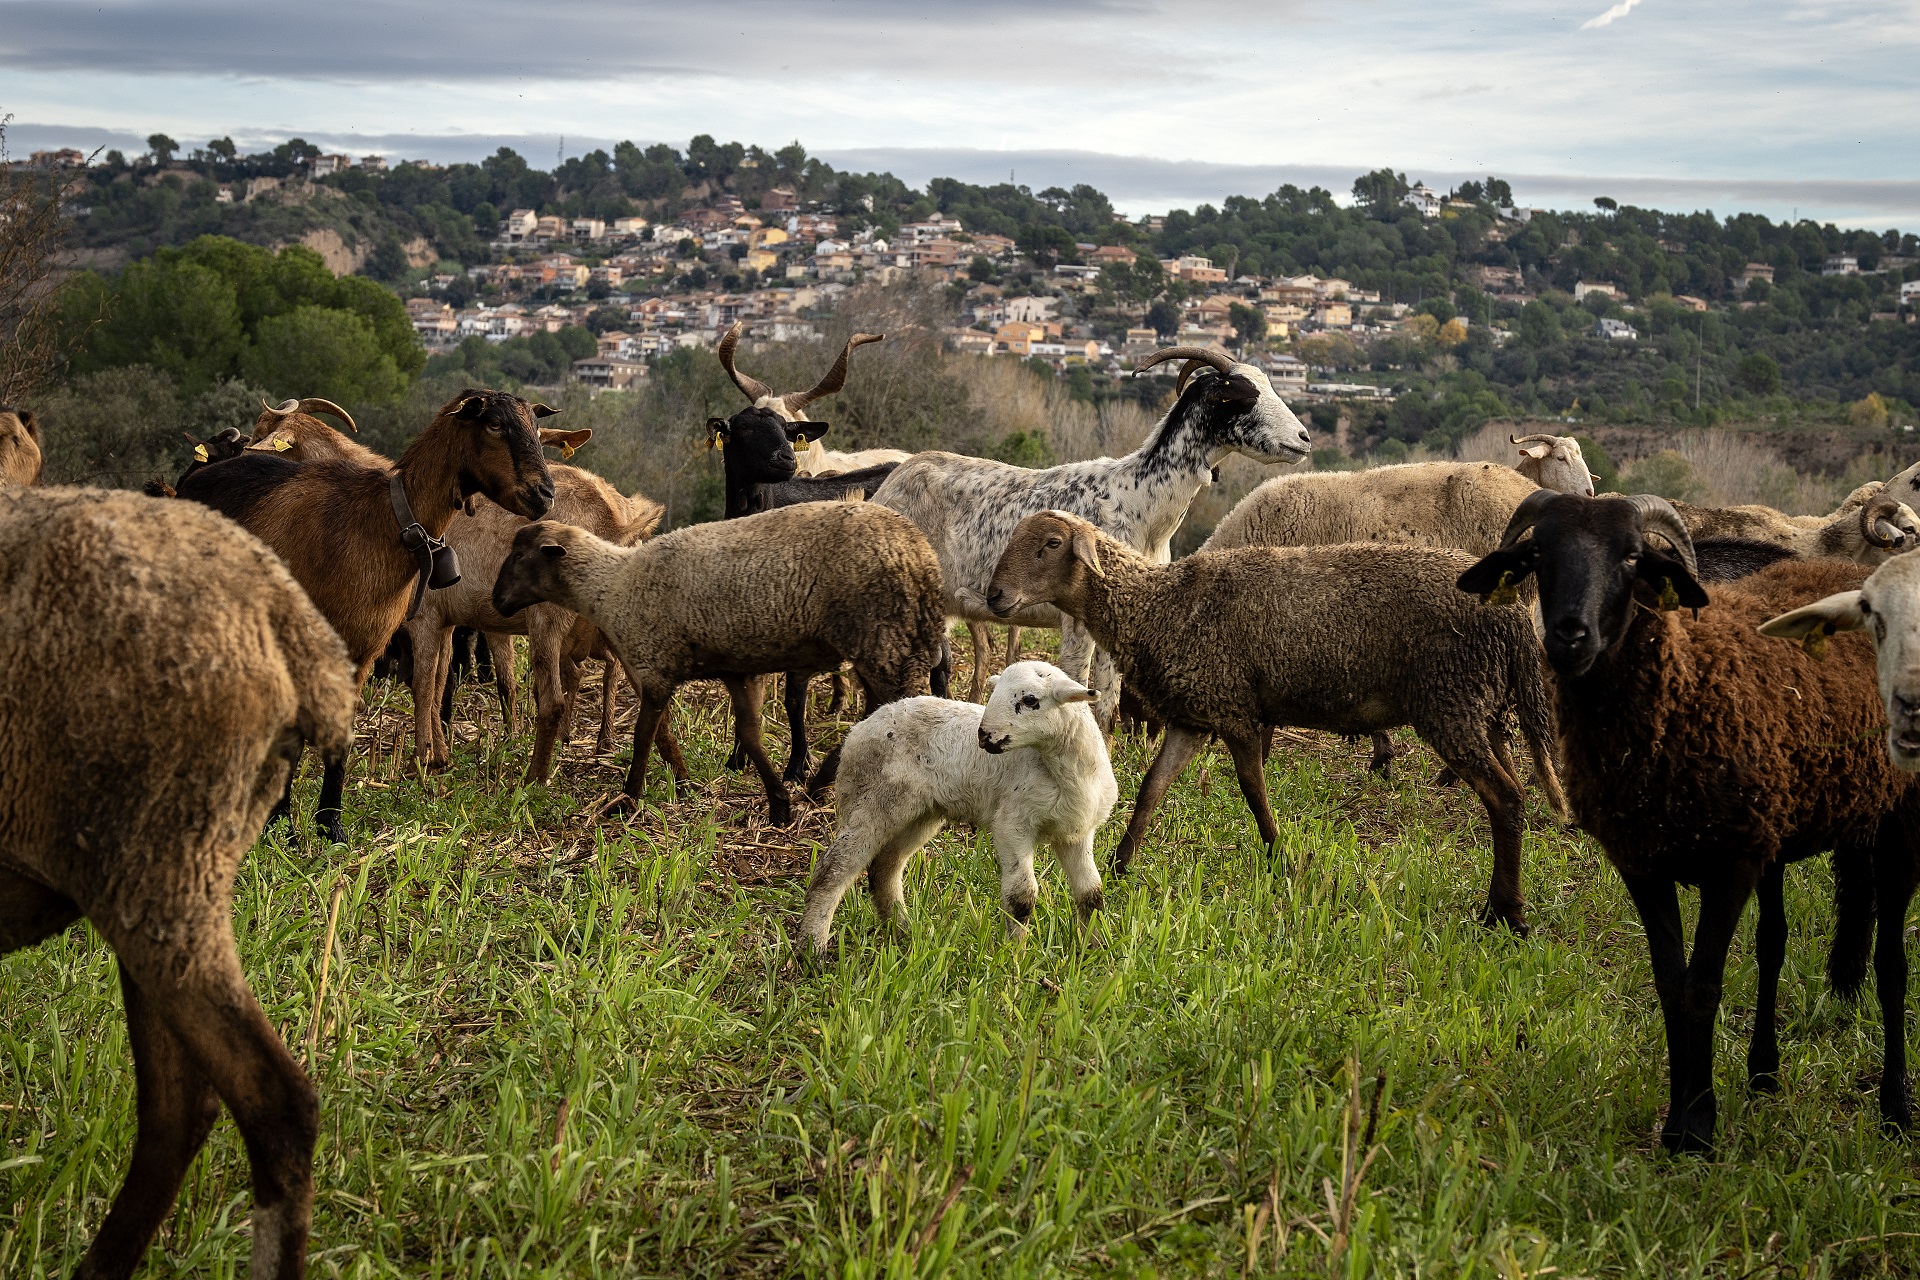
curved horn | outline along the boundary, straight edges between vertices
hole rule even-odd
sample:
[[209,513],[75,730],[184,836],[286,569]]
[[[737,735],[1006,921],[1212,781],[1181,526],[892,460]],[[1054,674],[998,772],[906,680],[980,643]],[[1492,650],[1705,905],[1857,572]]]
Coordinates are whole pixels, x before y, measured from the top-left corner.
[[860,332],[852,335],[836,361],[821,380],[810,391],[789,393],[782,399],[790,412],[798,412],[814,401],[840,391],[844,384],[850,353],[855,347],[869,343],[883,341],[885,335]]
[[717,348],[717,355],[724,369],[735,384],[751,402],[756,402],[773,394],[765,384],[737,370],[734,363],[734,352],[744,327],[744,322],[737,320],[722,337]]
[[1558,444],[1561,438],[1546,434],[1533,434],[1523,437],[1518,437],[1510,434],[1510,443],[1516,446],[1535,443]]
[[1206,365],[1225,375],[1232,372],[1233,360],[1223,352],[1209,348],[1190,346],[1177,346],[1159,350],[1136,367],[1134,372],[1136,376],[1160,364],[1177,359],[1188,361],[1181,372],[1177,386],[1179,391],[1184,392],[1187,383],[1200,365]]
[[1498,549],[1507,550],[1516,545],[1522,535],[1534,526],[1540,517],[1545,507],[1561,496],[1556,490],[1540,489],[1532,493],[1519,504],[1502,535]]
[[353,432],[357,434],[357,426],[349,414],[342,408],[328,400],[316,397],[305,397],[296,402],[298,411],[305,413],[323,412],[335,417],[346,425]]
[[[1904,545],[1906,537],[1898,522],[1904,505],[1895,496],[1883,494],[1874,497],[1861,508],[1859,518],[1861,532],[1866,542],[1876,548],[1884,550],[1896,549]],[[1890,537],[1880,532],[1883,525],[1891,533]]]
[[288,416],[301,410],[301,402],[293,399],[285,400],[277,407],[270,404],[263,399],[262,404],[265,411],[280,417]]
[[1697,574],[1697,564],[1691,537],[1677,512],[1666,499],[1651,494],[1636,494],[1624,498],[1637,510],[1644,531],[1659,534],[1668,541],[1690,574]]

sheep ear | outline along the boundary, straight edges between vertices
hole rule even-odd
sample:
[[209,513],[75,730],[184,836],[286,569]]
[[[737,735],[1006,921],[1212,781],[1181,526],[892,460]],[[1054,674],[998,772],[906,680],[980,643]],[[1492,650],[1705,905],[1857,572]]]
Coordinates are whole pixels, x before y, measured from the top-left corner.
[[[1517,548],[1494,550],[1460,575],[1456,583],[1458,589],[1478,596],[1493,604],[1496,593],[1511,593],[1511,588],[1534,571],[1534,552],[1531,542]],[[1497,603],[1510,602],[1503,599]]]
[[38,442],[40,438],[40,432],[38,424],[32,412],[26,409],[21,409],[16,411],[17,418],[29,436]]
[[1071,549],[1074,556],[1083,562],[1096,577],[1104,577],[1104,573],[1100,560],[1096,543],[1092,531],[1084,526],[1076,527],[1071,539]]
[[1097,701],[1098,694],[1063,674],[1058,674],[1050,679],[1048,689],[1049,696],[1058,704],[1088,703]]
[[530,406],[533,416],[537,419],[556,415],[561,411],[541,403],[536,402]]
[[712,449],[723,449],[730,430],[729,419],[717,417],[708,418],[706,425],[707,435],[707,448]]
[[1661,594],[1661,608],[1669,610],[1679,607],[1699,609],[1710,603],[1707,593],[1679,559],[1648,547],[1643,550],[1637,574],[1640,580],[1656,588]]
[[995,674],[988,677],[986,685],[989,695],[996,688],[1001,678],[1000,674]]
[[567,554],[564,546],[546,542],[539,547],[542,555],[549,559],[557,559],[564,558]]
[[1522,446],[1519,451],[1522,455],[1537,460],[1544,460],[1552,450],[1549,445],[1536,443],[1529,445]]
[[481,416],[485,408],[485,402],[480,396],[469,396],[461,401],[455,408],[453,416],[465,420],[474,420]]
[[1861,607],[1861,592],[1855,590],[1835,594],[1770,619],[1759,626],[1758,631],[1765,636],[1806,642],[1809,638],[1858,629],[1864,625],[1866,616]]

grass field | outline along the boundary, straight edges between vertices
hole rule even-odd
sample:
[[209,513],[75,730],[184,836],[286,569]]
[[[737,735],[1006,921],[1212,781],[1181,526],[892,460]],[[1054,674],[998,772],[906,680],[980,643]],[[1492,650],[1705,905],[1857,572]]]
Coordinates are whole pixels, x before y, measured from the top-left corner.
[[[790,940],[811,862],[831,834],[831,813],[811,811],[792,832],[767,829],[757,785],[721,769],[727,739],[716,688],[687,689],[675,713],[699,790],[675,803],[656,764],[647,811],[630,825],[587,822],[583,810],[618,786],[625,758],[593,760],[584,731],[551,789],[517,787],[529,739],[503,739],[491,691],[462,691],[453,771],[421,782],[409,772],[406,692],[372,685],[349,800],[350,849],[267,838],[244,866],[235,904],[241,951],[256,992],[298,1055],[311,1035],[322,1112],[311,1272],[323,1277],[834,1275],[1845,1276],[1920,1272],[1920,1171],[1910,1145],[1880,1135],[1872,1093],[1881,1039],[1871,1005],[1837,1005],[1821,977],[1831,911],[1823,865],[1789,873],[1790,949],[1782,989],[1783,1093],[1750,1097],[1741,1068],[1753,997],[1750,927],[1735,948],[1720,1036],[1721,1152],[1716,1161],[1665,1158],[1654,1140],[1665,1098],[1664,1051],[1644,946],[1630,903],[1591,839],[1554,830],[1537,792],[1525,852],[1533,935],[1523,941],[1473,924],[1489,870],[1486,820],[1470,795],[1431,786],[1438,763],[1408,736],[1391,784],[1366,773],[1366,744],[1282,733],[1268,772],[1283,836],[1280,865],[1270,868],[1219,749],[1177,785],[1132,876],[1108,883],[1106,910],[1089,932],[1077,928],[1058,868],[1044,862],[1033,936],[1017,948],[1004,939],[992,850],[969,832],[946,832],[908,870],[909,937],[881,934],[863,892],[851,893],[836,922],[840,959],[819,973],[795,966]],[[112,955],[84,928],[0,965],[0,1277],[68,1275],[120,1180],[132,1135],[133,1089]],[[224,1121],[194,1167],[146,1276],[242,1276],[250,1195],[238,1133]],[[1099,845],[1103,867],[1148,756],[1138,738],[1116,743],[1123,800]],[[319,1009],[322,950],[337,892],[335,940]]]

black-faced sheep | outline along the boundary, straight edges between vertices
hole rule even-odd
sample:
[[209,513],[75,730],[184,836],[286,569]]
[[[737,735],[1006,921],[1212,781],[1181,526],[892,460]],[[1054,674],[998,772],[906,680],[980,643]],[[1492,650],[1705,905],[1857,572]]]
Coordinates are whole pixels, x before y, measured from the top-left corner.
[[[1547,659],[1557,674],[1558,725],[1572,810],[1621,875],[1643,921],[1667,1032],[1672,1090],[1662,1138],[1669,1150],[1710,1150],[1715,1128],[1712,1045],[1728,948],[1748,897],[1758,890],[1759,995],[1747,1069],[1754,1088],[1777,1088],[1776,992],[1787,938],[1782,879],[1785,865],[1833,849],[1839,914],[1828,968],[1836,989],[1857,990],[1864,975],[1876,901],[1883,920],[1875,960],[1886,1038],[1880,1104],[1887,1122],[1905,1126],[1910,1114],[1904,1071],[1904,916],[1920,863],[1920,786],[1891,765],[1882,746],[1872,646],[1858,635],[1835,638],[1825,661],[1756,631],[1761,623],[1806,600],[1860,587],[1863,569],[1830,561],[1787,560],[1726,585],[1699,586],[1691,537],[1671,504],[1654,497],[1588,499],[1543,492],[1521,504],[1500,546],[1461,576],[1461,590],[1485,596],[1530,576],[1537,577]],[[1675,885],[1699,885],[1702,904],[1690,959]]]
[[[987,583],[1015,525],[1026,516],[1047,509],[1067,510],[1094,522],[1115,539],[1162,564],[1171,559],[1171,541],[1195,496],[1211,481],[1213,468],[1235,452],[1262,462],[1296,463],[1308,455],[1309,435],[1260,369],[1209,349],[1176,346],[1159,351],[1139,366],[1140,372],[1168,361],[1183,360],[1178,399],[1137,450],[1119,459],[1103,458],[1036,470],[941,451],[917,454],[899,467],[872,500],[904,512],[921,528],[939,555],[949,614],[975,622],[993,621],[1062,629],[1061,667],[1076,679],[1090,681],[1102,697],[1097,715],[1109,724],[1120,692],[1104,670],[1092,670],[1096,656],[1083,628],[1050,606],[1036,603],[1010,617],[996,615],[986,604]],[[973,701],[983,697],[987,660],[977,633]]]
[[[505,617],[533,604],[551,600],[592,620],[618,652],[640,695],[634,754],[625,789],[626,802],[637,805],[643,792],[649,746],[676,688],[690,679],[720,678],[729,690],[735,719],[767,792],[774,822],[785,826],[792,814],[785,786],[768,761],[761,738],[758,675],[788,670],[826,670],[848,660],[866,695],[866,711],[918,691],[941,660],[944,636],[937,560],[918,530],[900,514],[869,503],[814,503],[676,530],[630,548],[619,547],[573,527],[543,520],[520,531],[493,587],[493,606]],[[839,757],[837,747],[822,763],[808,789],[815,794],[833,781]]]
[[[31,624],[0,627],[0,896],[0,954],[35,945],[85,916],[117,954],[138,1091],[136,1139],[127,1178],[77,1271],[84,1277],[130,1277],[174,1202],[183,1178],[225,1104],[244,1137],[252,1175],[252,1276],[291,1279],[304,1274],[318,1116],[315,1090],[250,991],[235,946],[229,911],[236,872],[308,742],[333,762],[348,751],[355,695],[351,669],[338,637],[269,549],[205,508],[109,491],[53,488],[0,490],[0,611]],[[90,654],[95,669],[77,678],[74,655]]]
[[1101,879],[1093,858],[1093,837],[1116,803],[1118,791],[1102,734],[1088,706],[1096,696],[1054,666],[1033,660],[1012,665],[998,679],[986,708],[939,698],[910,698],[884,706],[853,728],[842,745],[835,840],[812,874],[803,910],[801,932],[816,953],[827,948],[832,916],[848,887],[866,871],[878,917],[899,927],[906,921],[901,884],[906,862],[950,821],[992,831],[1010,934],[1022,937],[1038,896],[1032,861],[1038,844],[1047,843],[1061,863],[1082,920],[1101,904]]
[[1115,853],[1115,870],[1125,872],[1165,791],[1212,735],[1226,743],[1263,844],[1271,848],[1279,835],[1267,799],[1263,763],[1274,726],[1300,726],[1356,736],[1409,723],[1486,805],[1493,834],[1494,869],[1483,919],[1526,931],[1520,872],[1524,798],[1506,742],[1506,716],[1515,711],[1534,760],[1536,778],[1558,812],[1563,806],[1551,760],[1552,723],[1538,643],[1523,608],[1471,608],[1452,587],[1473,557],[1446,549],[1377,543],[1305,548],[1253,547],[1196,554],[1164,567],[1154,564],[1069,512],[1043,512],[1019,523],[993,575],[987,600],[1008,613],[1038,601],[1047,603],[1082,621],[1153,714],[1168,726],[1160,750],[1144,780],[1127,830]]

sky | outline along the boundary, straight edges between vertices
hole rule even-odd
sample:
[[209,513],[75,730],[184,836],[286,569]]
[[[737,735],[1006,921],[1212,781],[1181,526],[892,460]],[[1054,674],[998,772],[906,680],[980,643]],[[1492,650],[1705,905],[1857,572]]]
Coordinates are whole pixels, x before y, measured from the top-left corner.
[[1522,204],[1587,208],[1595,195],[1667,209],[1747,210],[1869,227],[1920,227],[1920,0],[1458,0],[1448,5],[1400,0],[979,0],[960,6],[853,0],[729,0],[725,5],[567,0],[430,4],[415,0],[340,0],[318,7],[257,0],[0,0],[0,105],[12,153],[58,144],[138,150],[156,129],[191,147],[225,134],[252,150],[295,136],[358,153],[468,161],[510,144],[541,166],[624,138],[682,146],[695,133],[775,147],[796,139],[832,164],[887,169],[917,186],[935,175],[1045,187],[1089,180],[1133,215],[1314,182],[1344,196],[1356,174],[1384,165],[1439,186],[1492,173],[1510,180]]

